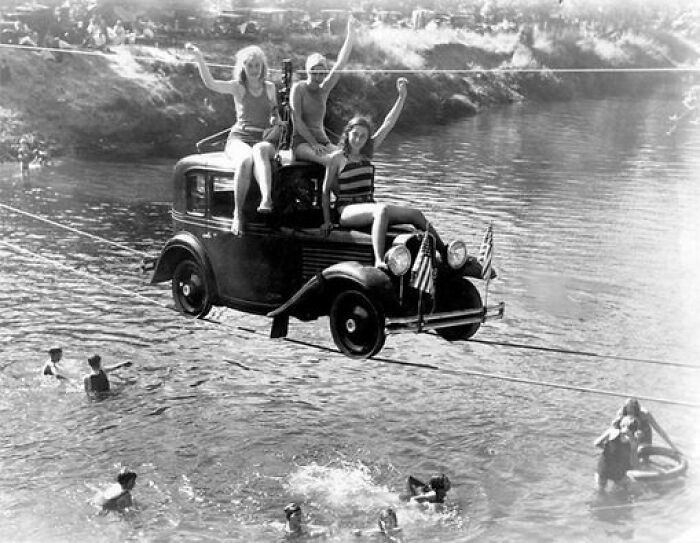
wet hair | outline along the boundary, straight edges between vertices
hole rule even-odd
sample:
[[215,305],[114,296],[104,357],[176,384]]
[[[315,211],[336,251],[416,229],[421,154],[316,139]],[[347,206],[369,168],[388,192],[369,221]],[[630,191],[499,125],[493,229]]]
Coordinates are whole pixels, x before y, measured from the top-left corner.
[[261,80],[265,80],[268,70],[268,63],[264,52],[259,46],[251,45],[238,51],[235,58],[235,63],[233,79],[244,86],[247,82],[247,76],[244,67],[245,63],[254,58],[258,58],[262,65],[260,77]]
[[432,476],[429,482],[430,488],[437,491],[441,490],[445,492],[449,491],[451,487],[451,483],[448,477],[443,473],[441,474]]
[[48,352],[50,355],[53,354],[62,353],[62,348],[60,347],[53,347],[49,349]]
[[629,416],[624,416],[620,422],[620,432],[624,432],[625,427],[629,432],[629,433],[634,434],[638,429],[638,421],[636,418]]
[[88,358],[88,363],[90,367],[95,369],[99,368],[99,367],[101,363],[101,356],[96,354]]
[[370,119],[364,116],[355,116],[348,122],[343,131],[339,141],[339,145],[345,155],[348,156],[350,152],[350,148],[348,138],[350,131],[357,126],[366,128],[368,134],[367,141],[360,151],[362,155],[368,158],[372,158],[374,150],[374,144],[372,136],[373,127]]
[[378,523],[379,530],[383,533],[385,533],[386,526],[385,525],[387,520],[392,518],[394,526],[398,526],[398,522],[396,514],[393,508],[387,507],[381,511],[379,516]]
[[641,408],[639,403],[636,398],[629,398],[625,403],[623,407],[622,412],[623,416],[627,416],[638,417],[641,415]]
[[292,515],[297,511],[301,512],[301,508],[299,504],[295,502],[291,502],[285,506],[283,511],[284,511],[286,519],[289,520]]
[[137,474],[135,472],[125,469],[123,469],[117,476],[117,482],[122,486],[126,486],[131,479],[135,480],[137,478]]

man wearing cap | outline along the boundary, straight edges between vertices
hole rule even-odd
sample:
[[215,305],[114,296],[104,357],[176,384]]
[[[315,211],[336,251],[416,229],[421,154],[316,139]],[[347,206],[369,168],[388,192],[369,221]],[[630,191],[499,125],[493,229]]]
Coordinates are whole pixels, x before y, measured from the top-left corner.
[[348,22],[346,39],[338,55],[336,64],[329,71],[326,58],[318,53],[312,53],[307,59],[306,64],[307,80],[296,82],[292,87],[290,97],[293,120],[292,148],[296,159],[316,162],[326,165],[331,152],[335,150],[326,134],[323,124],[326,111],[326,104],[329,94],[340,78],[338,71],[344,67],[350,55],[355,37],[355,30],[357,23],[351,15]]
[[62,358],[62,348],[57,346],[50,348],[48,352],[50,359],[42,366],[41,374],[45,376],[53,376],[60,380],[67,380],[68,378],[60,372],[57,366]]

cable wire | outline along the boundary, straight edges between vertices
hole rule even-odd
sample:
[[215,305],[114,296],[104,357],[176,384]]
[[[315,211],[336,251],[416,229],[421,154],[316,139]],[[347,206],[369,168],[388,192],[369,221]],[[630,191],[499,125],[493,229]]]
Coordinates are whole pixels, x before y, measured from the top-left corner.
[[[379,362],[409,366],[441,372],[457,376],[468,376],[513,382],[518,383],[602,395],[626,398],[633,397],[646,401],[691,408],[700,408],[700,403],[689,402],[622,392],[605,390],[589,387],[585,387],[517,377],[468,369],[454,370],[439,367],[431,364],[419,363],[376,357],[374,361]],[[164,308],[169,309],[166,305],[151,298],[139,294],[88,273],[76,269],[4,240],[0,240],[0,245],[4,245],[14,251],[26,254],[36,259],[67,270],[100,283],[110,288],[124,292]],[[337,352],[327,348],[296,340],[282,338],[286,341],[330,351]],[[232,327],[220,321],[198,319],[194,319],[190,322],[203,323],[210,323]],[[240,327],[236,328],[253,334],[257,334],[256,330]]]
[[[488,68],[442,69],[424,68],[420,69],[400,68],[365,68],[337,70],[336,73],[355,74],[373,74],[377,73],[396,74],[480,74],[484,73],[499,74],[529,73],[533,74],[604,73],[700,73],[700,66],[670,66],[666,67],[635,67],[617,68],[613,67],[593,68],[520,68],[510,67]],[[98,56],[106,58],[114,58],[115,53],[107,53],[100,51],[95,51],[76,49],[69,49],[11,44],[0,44],[0,48],[34,51],[43,51],[91,56]],[[137,55],[129,55],[134,59],[154,62],[163,60],[151,56]],[[195,61],[178,58],[167,61],[174,64],[191,64],[196,65]],[[208,66],[233,69],[235,65],[215,63],[206,63]],[[281,73],[281,69],[269,68],[268,72]],[[164,50],[157,47],[159,51]]]

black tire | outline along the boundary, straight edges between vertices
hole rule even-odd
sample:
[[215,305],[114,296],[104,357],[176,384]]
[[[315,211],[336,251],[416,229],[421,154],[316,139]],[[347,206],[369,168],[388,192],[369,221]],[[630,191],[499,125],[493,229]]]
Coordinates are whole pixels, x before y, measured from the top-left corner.
[[[437,311],[441,312],[445,312],[469,309],[479,309],[483,307],[482,299],[477,288],[468,280],[464,278],[458,278],[442,285],[437,290]],[[445,328],[440,328],[436,330],[441,337],[449,341],[466,340],[470,338],[479,330],[481,322]]]
[[187,315],[199,318],[204,318],[209,312],[212,306],[212,289],[204,269],[198,262],[190,259],[182,260],[176,267],[172,279],[172,291],[173,297],[177,310]]
[[353,358],[368,358],[378,353],[384,345],[385,339],[385,319],[383,308],[374,302],[363,292],[356,290],[347,290],[338,294],[333,301],[330,312],[330,328],[336,346],[346,355]]

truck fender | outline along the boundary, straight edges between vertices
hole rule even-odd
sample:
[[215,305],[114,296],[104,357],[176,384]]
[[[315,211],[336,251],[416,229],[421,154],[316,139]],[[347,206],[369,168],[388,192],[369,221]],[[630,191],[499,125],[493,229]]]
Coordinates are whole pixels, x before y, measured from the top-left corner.
[[373,266],[367,266],[355,261],[348,261],[331,265],[310,279],[284,304],[267,314],[268,317],[276,317],[293,313],[295,308],[315,300],[322,302],[327,295],[333,292],[339,283],[355,285],[358,289],[378,296],[383,302],[392,301],[394,297],[391,280],[385,272]]
[[170,280],[178,263],[187,258],[192,258],[198,262],[203,268],[214,286],[214,278],[204,249],[201,242],[193,235],[188,232],[179,232],[166,243],[155,265],[153,274],[150,283],[154,284]]

